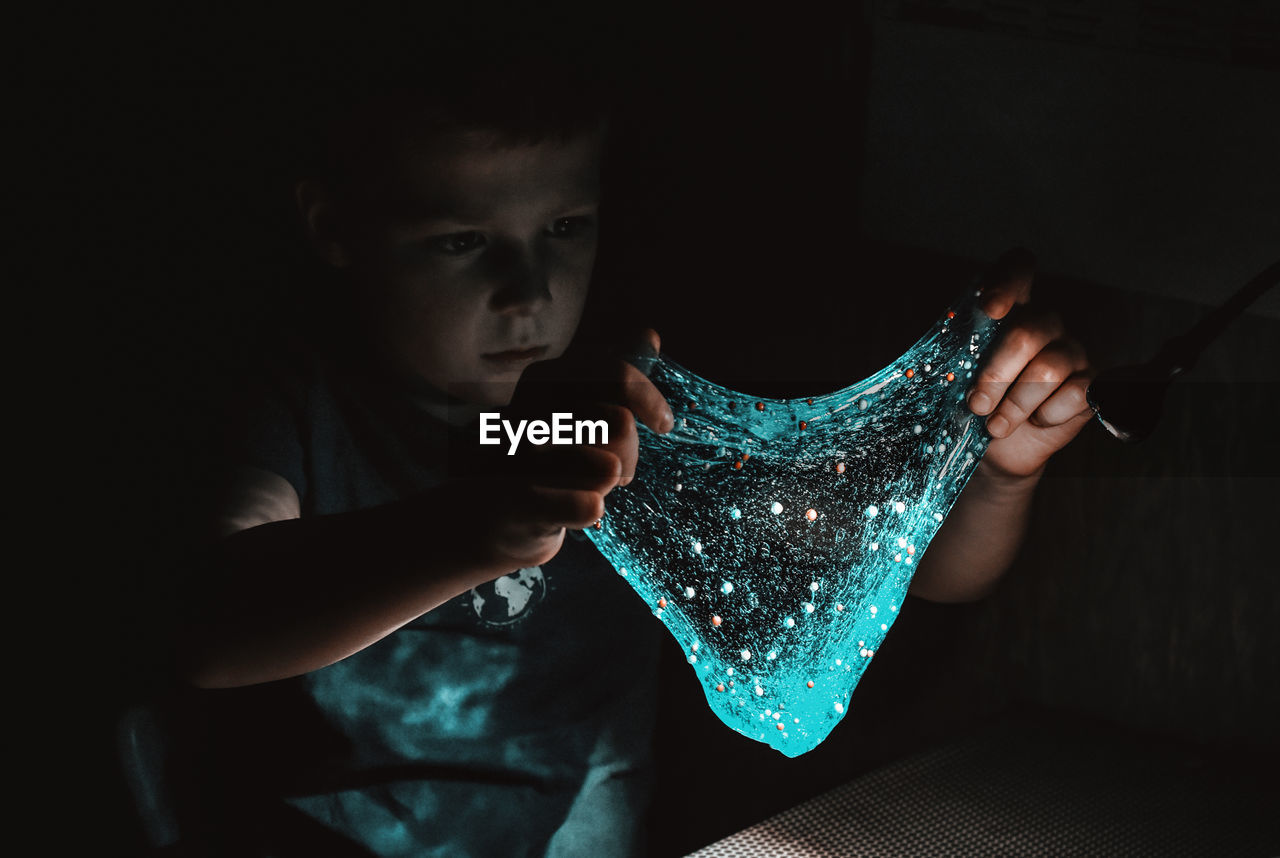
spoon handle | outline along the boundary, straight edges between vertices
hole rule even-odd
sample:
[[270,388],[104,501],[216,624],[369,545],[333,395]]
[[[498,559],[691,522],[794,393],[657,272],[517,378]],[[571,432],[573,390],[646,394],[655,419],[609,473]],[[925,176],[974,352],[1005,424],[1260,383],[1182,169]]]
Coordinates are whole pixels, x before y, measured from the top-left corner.
[[1203,349],[1221,334],[1227,325],[1242,313],[1244,309],[1280,280],[1280,261],[1276,261],[1251,279],[1223,304],[1204,317],[1189,332],[1167,341],[1155,361],[1168,366],[1170,376],[1191,369]]

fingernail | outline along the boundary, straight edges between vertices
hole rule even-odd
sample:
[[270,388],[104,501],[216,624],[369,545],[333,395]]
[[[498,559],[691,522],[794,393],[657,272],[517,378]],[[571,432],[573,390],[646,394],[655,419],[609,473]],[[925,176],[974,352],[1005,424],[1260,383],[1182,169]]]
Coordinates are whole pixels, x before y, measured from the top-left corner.
[[975,413],[981,414],[990,410],[992,404],[989,396],[980,392],[974,392],[970,398],[970,404],[971,410]]
[[674,428],[674,414],[668,405],[664,414],[663,426],[665,427],[662,434],[669,432]]
[[1003,415],[998,415],[987,420],[987,432],[994,437],[1003,437],[1009,429],[1009,421]]

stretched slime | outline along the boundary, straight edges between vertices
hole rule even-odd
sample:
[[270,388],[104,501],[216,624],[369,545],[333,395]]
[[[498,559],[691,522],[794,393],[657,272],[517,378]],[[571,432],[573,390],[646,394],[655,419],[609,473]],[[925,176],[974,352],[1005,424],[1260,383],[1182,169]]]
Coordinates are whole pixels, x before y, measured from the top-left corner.
[[793,758],[818,746],[847,712],[852,693],[894,621],[918,563],[988,447],[985,419],[970,413],[963,399],[999,326],[979,309],[976,290],[967,290],[916,345],[875,375],[832,394],[791,399],[763,399],[718,386],[659,356],[649,376],[674,409],[675,429],[661,436],[640,425],[640,458],[636,481],[607,495],[606,515],[586,534],[680,643],[713,711],[728,726]]

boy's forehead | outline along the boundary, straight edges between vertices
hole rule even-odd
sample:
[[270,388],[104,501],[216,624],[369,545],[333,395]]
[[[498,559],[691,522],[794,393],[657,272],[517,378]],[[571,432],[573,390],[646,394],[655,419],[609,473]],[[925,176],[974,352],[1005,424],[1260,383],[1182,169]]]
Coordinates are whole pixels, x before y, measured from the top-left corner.
[[424,218],[454,215],[482,217],[513,204],[536,206],[569,207],[593,204],[599,199],[601,135],[595,132],[581,134],[564,141],[554,140],[528,144],[503,143],[493,132],[461,131],[446,134],[414,133],[399,134],[376,164],[372,164],[375,193],[389,214],[401,218]]

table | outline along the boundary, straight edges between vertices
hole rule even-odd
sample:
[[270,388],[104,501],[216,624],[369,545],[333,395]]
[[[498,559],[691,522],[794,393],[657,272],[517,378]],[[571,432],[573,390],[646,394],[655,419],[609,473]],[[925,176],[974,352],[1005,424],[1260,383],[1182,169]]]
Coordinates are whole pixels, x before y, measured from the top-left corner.
[[1233,856],[1280,856],[1280,773],[1273,760],[1230,758],[1220,752],[1174,745],[1125,731],[1013,720],[989,725],[978,733],[889,765],[693,853],[692,858],[872,858],[951,856],[1135,856]]

